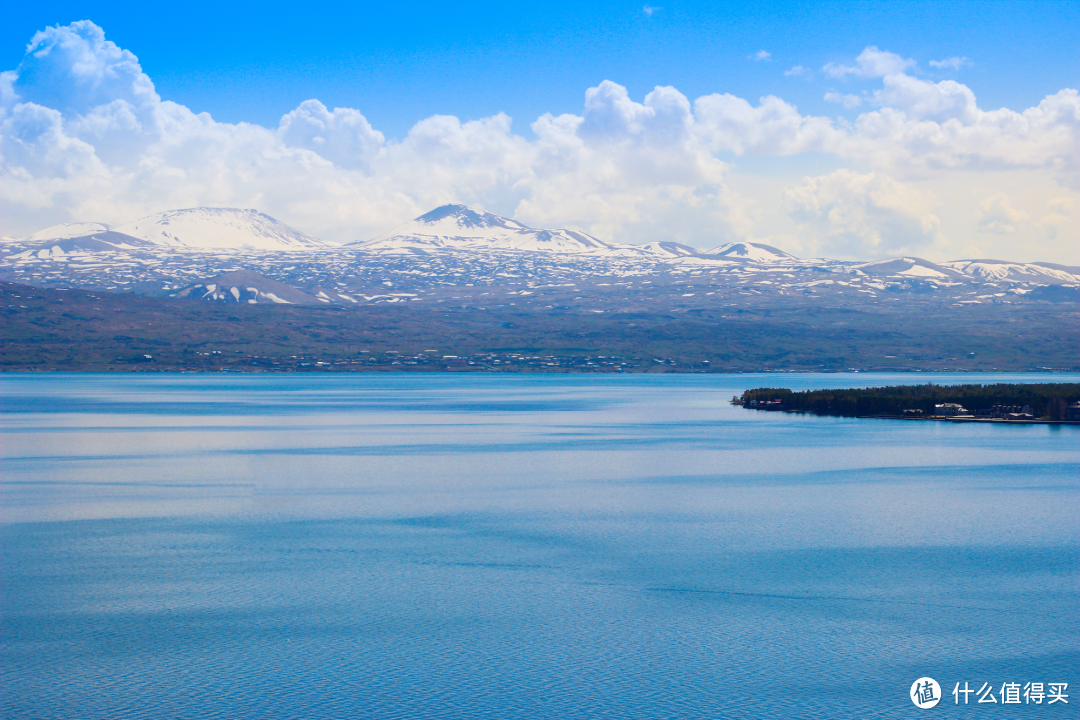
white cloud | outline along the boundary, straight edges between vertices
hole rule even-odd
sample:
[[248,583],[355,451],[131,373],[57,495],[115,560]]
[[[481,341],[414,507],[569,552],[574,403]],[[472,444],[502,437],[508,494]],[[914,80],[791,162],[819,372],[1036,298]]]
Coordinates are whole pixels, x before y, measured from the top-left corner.
[[978,218],[979,231],[1005,235],[1010,235],[1016,233],[1019,226],[1031,217],[1026,213],[1013,208],[1010,200],[1005,193],[997,193],[981,202]]
[[830,63],[825,65],[823,69],[825,73],[831,77],[843,77],[849,75],[866,78],[878,78],[901,73],[916,64],[914,60],[904,58],[891,52],[879,50],[876,46],[871,46],[864,49],[862,53],[857,57],[855,66],[847,66]]
[[0,73],[0,109],[12,107],[17,101],[17,97],[14,89],[14,85],[18,78],[18,73],[14,71],[4,71]]
[[285,145],[310,149],[341,167],[353,169],[369,169],[371,165],[384,151],[385,139],[383,134],[373,129],[364,116],[358,110],[335,108],[332,113],[318,100],[308,100],[282,118],[279,128],[279,136]]
[[865,258],[885,255],[916,254],[933,245],[939,238],[940,220],[933,211],[935,202],[917,189],[876,172],[862,174],[843,169],[823,176],[806,178],[799,185],[785,190],[782,195],[786,210],[799,225],[808,248],[831,257]]
[[[402,140],[389,140],[356,109],[333,108],[311,99],[283,116],[277,128],[225,123],[160,98],[133,54],[106,40],[99,27],[85,22],[39,32],[17,70],[0,73],[0,234],[19,236],[61,221],[92,220],[117,223],[162,210],[200,205],[256,207],[315,235],[337,241],[365,239],[445,202],[477,204],[540,225],[577,227],[605,238],[630,241],[675,239],[703,246],[722,240],[791,235],[804,246],[884,254],[915,247],[931,254],[944,240],[931,218],[948,216],[951,235],[963,224],[971,246],[994,241],[996,227],[1022,227],[995,208],[932,206],[933,193],[918,188],[960,172],[1035,173],[1055,196],[1080,202],[1080,95],[1068,88],[1023,111],[979,109],[972,90],[954,81],[934,83],[905,74],[912,61],[868,47],[852,67],[833,74],[881,77],[880,86],[857,95],[834,94],[837,101],[871,107],[850,121],[805,115],[780,97],[766,96],[754,102],[726,93],[689,99],[673,87],[657,87],[639,101],[611,80],[586,90],[581,114],[543,115],[532,122],[530,139],[516,132],[504,113],[468,122],[441,114],[419,121]],[[798,182],[794,169],[752,182],[721,158],[810,154],[830,157],[831,168],[854,163],[860,171],[842,170]],[[1066,240],[1076,221],[1065,206],[1050,208],[1028,226],[1058,233],[1046,260],[1077,262],[1077,248]],[[993,197],[1000,190],[987,185],[978,197]],[[983,225],[971,224],[972,213],[982,213]]]
[[930,60],[929,65],[936,68],[943,69],[959,70],[962,67],[969,66],[973,64],[969,58],[956,56],[938,60]]
[[797,65],[784,72],[784,76],[804,76],[810,73],[809,69],[801,65]]
[[616,83],[605,80],[599,86],[586,90],[583,121],[577,129],[578,133],[601,142],[614,142],[632,138],[647,142],[675,139],[685,136],[693,122],[690,104],[687,98],[672,87],[658,87],[646,96],[644,104],[637,103],[630,99],[626,89]]
[[1061,182],[1075,184],[1080,162],[1078,155],[1080,131],[1080,98],[1076,90],[1068,89],[1047,97],[1037,106],[1020,112],[1004,109],[984,111],[974,106],[974,99],[966,87],[950,82],[936,84],[910,78],[874,96],[878,102],[896,101],[899,107],[888,106],[859,115],[839,152],[848,157],[882,167],[935,169],[956,168],[1020,168],[1043,167]]
[[757,61],[769,61],[771,58],[771,54],[763,49],[750,56],[748,58]]
[[837,103],[842,105],[846,108],[851,109],[861,106],[863,103],[863,98],[857,95],[851,94],[843,94],[830,90],[824,95],[824,99],[829,102]]
[[[655,228],[664,226],[660,218],[677,214],[680,209],[695,218],[703,213],[715,219],[730,214],[723,183],[729,166],[715,158],[698,136],[689,100],[673,88],[655,88],[641,104],[630,99],[624,87],[607,81],[587,91],[583,117],[543,115],[531,126],[538,139],[531,147],[531,175],[518,186],[528,190],[514,212],[523,220],[544,226],[570,222],[606,238],[655,240]],[[682,241],[704,241],[700,227],[697,235],[680,235]]]
[[36,33],[27,49],[26,59],[18,72],[18,94],[21,101],[32,102],[56,109],[66,114],[83,115],[94,109],[118,101],[140,109],[152,108],[160,100],[148,76],[143,73],[135,55],[106,40],[102,29],[89,21],[79,21],[64,27],[51,27]]
[[968,87],[954,81],[948,80],[936,83],[926,81],[902,74],[893,74],[883,78],[883,89],[874,93],[875,102],[880,106],[902,110],[910,119],[921,120],[928,119],[940,122],[952,119],[959,119],[968,125],[977,119],[978,110],[974,94]]
[[656,12],[663,9],[662,7],[657,7],[651,6],[647,4],[643,6],[642,11],[645,15],[650,17]]
[[744,99],[728,94],[714,94],[699,98],[694,105],[696,121],[695,132],[713,152],[729,152],[739,155],[791,155],[804,152],[825,150],[839,143],[841,134],[828,119],[801,115],[796,107],[774,96],[763,97],[756,108]]

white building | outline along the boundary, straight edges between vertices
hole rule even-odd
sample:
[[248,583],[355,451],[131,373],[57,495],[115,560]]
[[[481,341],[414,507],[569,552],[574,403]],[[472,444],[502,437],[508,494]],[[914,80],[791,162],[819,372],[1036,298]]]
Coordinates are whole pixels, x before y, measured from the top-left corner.
[[961,405],[956,403],[945,403],[941,404],[936,404],[934,408],[934,415],[951,417],[962,416],[971,416],[971,413]]

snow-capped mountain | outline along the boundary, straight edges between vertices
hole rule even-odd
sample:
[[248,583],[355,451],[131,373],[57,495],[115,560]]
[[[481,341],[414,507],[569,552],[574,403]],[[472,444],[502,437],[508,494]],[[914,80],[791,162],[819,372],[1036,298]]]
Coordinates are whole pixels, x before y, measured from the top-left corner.
[[365,250],[390,250],[487,249],[535,251],[565,254],[573,253],[618,252],[616,247],[579,231],[556,229],[533,229],[509,218],[455,204],[440,207],[371,240],[352,243],[348,247]]
[[335,247],[335,245],[303,233],[275,219],[255,210],[204,207],[168,211],[148,216],[111,229],[125,234],[144,239],[161,246],[230,250],[303,251]]
[[690,246],[671,241],[655,241],[639,245],[622,245],[616,246],[622,248],[631,248],[637,251],[668,258],[675,258],[696,257],[702,254],[698,250]]
[[[438,250],[500,250],[542,252],[564,255],[580,255],[622,257],[639,257],[643,259],[676,259],[702,256],[698,250],[676,242],[656,241],[640,245],[606,242],[579,231],[563,229],[537,229],[528,227],[515,220],[458,204],[450,204],[438,208],[371,240],[352,243],[347,247],[393,254],[412,254]],[[779,256],[791,257],[774,249],[770,249]]]
[[44,243],[51,240],[61,240],[88,236],[112,230],[108,224],[93,222],[79,222],[77,223],[68,223],[52,226],[22,239],[24,243],[33,244]]
[[42,258],[63,258],[69,254],[124,251],[146,249],[155,247],[154,243],[113,230],[103,223],[73,223],[51,227],[21,240],[9,241],[21,251],[13,257],[20,258],[27,258],[33,255]]
[[866,275],[879,276],[900,276],[916,278],[932,278],[941,280],[960,277],[961,273],[944,265],[940,265],[919,258],[905,257],[898,257],[850,265],[850,269]]
[[0,280],[52,287],[90,287],[113,291],[132,291],[229,303],[358,304],[405,303],[410,307],[442,302],[485,309],[495,300],[493,287],[502,287],[509,305],[538,303],[544,288],[567,288],[568,297],[557,300],[575,307],[592,302],[616,302],[620,308],[632,307],[637,298],[672,292],[677,304],[708,303],[723,297],[735,302],[778,294],[799,298],[828,297],[846,304],[912,294],[960,305],[1025,302],[1076,302],[1080,294],[1080,267],[980,259],[937,263],[914,257],[897,257],[865,262],[820,258],[800,259],[766,244],[736,241],[707,252],[664,239],[636,246],[602,241],[579,231],[530,228],[515,220],[459,205],[445,205],[372,240],[344,246],[323,242],[253,210],[204,208],[170,211],[112,228],[102,223],[75,223],[52,227],[25,238],[0,243]]
[[707,255],[729,259],[738,259],[761,263],[766,263],[796,260],[795,256],[789,254],[769,245],[749,242],[731,242],[706,252]]
[[981,259],[983,260],[964,260],[941,263],[946,267],[969,276],[987,280],[998,280],[1023,282],[1045,280],[1049,278],[1065,282],[1076,282],[1080,275],[1080,267],[1059,265],[1048,263],[1019,263],[996,260]]
[[[112,230],[105,230],[94,234],[58,239],[50,239],[37,243],[37,253],[48,252],[54,255],[63,255],[74,252],[86,252],[132,250],[154,247],[154,243],[144,239],[131,236]],[[36,251],[31,248],[30,252]]]

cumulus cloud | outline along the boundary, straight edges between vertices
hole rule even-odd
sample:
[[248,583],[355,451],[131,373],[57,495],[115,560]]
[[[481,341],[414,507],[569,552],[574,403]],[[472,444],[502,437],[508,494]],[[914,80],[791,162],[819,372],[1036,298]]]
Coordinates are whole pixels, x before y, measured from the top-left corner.
[[715,94],[702,97],[695,101],[696,133],[713,152],[729,152],[738,155],[792,155],[804,152],[828,150],[842,142],[842,133],[835,128],[829,119],[801,115],[796,107],[775,96],[762,97],[756,107],[745,100],[730,94]]
[[683,137],[693,123],[689,100],[672,87],[658,87],[647,95],[643,104],[635,103],[629,96],[626,88],[606,79],[599,86],[586,90],[583,122],[576,128],[579,134],[604,142],[619,142],[633,138],[645,142],[662,142]]
[[771,54],[763,49],[750,56],[749,55],[749,59],[760,62],[761,61],[767,61],[771,59]]
[[905,59],[898,55],[888,51],[883,51],[874,46],[866,47],[857,58],[855,66],[848,66],[832,63],[826,64],[823,69],[828,76],[837,78],[851,75],[864,78],[879,78],[901,73],[917,64],[911,59]]
[[[831,99],[867,109],[851,121],[808,115],[776,95],[752,101],[723,92],[690,99],[673,87],[658,87],[640,99],[612,80],[587,89],[580,114],[543,115],[531,123],[532,136],[524,137],[505,113],[466,122],[440,114],[421,120],[401,139],[386,139],[357,108],[330,108],[312,98],[283,116],[277,127],[223,123],[160,97],[132,53],[114,45],[98,26],[86,21],[38,32],[17,69],[0,73],[0,234],[23,235],[64,220],[122,222],[157,211],[198,205],[256,207],[318,236],[339,241],[365,239],[447,201],[477,204],[539,226],[573,226],[615,241],[673,239],[700,246],[800,232],[796,243],[864,256],[920,249],[930,252],[941,237],[934,218],[952,208],[937,208],[918,184],[952,171],[1021,169],[1057,179],[1063,197],[1077,199],[1080,96],[1066,88],[1027,110],[981,110],[971,89],[952,80],[935,83],[908,75],[914,62],[870,46],[849,66],[827,66],[831,76],[880,78],[879,88]],[[749,191],[732,158],[815,153],[861,167],[800,180],[799,175],[759,182]],[[1021,222],[992,202],[984,208],[973,201],[964,211],[975,242]],[[1031,224],[1048,230],[1076,224],[1064,204]],[[1061,259],[1077,252],[1062,241]],[[784,217],[787,229],[769,225]]]
[[902,110],[908,118],[916,120],[931,120],[941,122],[957,118],[967,124],[973,123],[977,118],[978,110],[973,92],[967,87],[954,81],[948,80],[937,83],[929,82],[900,73],[883,77],[883,88],[874,93],[874,99],[877,105]]
[[811,249],[832,257],[864,258],[868,249],[879,255],[916,254],[934,243],[939,237],[940,220],[933,210],[935,202],[917,189],[876,172],[862,174],[842,169],[823,176],[806,178],[802,183],[783,192],[782,198],[789,215],[798,223]]
[[[699,135],[689,100],[673,88],[657,87],[640,103],[631,100],[625,88],[609,81],[587,91],[583,116],[545,114],[531,126],[538,139],[532,145],[531,178],[521,184],[529,189],[515,211],[524,220],[538,224],[565,223],[568,218],[604,237],[639,238],[636,228],[660,222],[659,218],[683,207],[692,216],[704,211],[712,217],[728,214],[724,181],[729,166],[715,157]],[[678,238],[686,242],[704,238],[684,234]]]
[[976,107],[970,89],[951,81],[936,84],[912,78],[907,78],[875,94],[876,103],[894,102],[898,104],[862,114],[855,121],[842,151],[845,156],[881,166],[931,169],[960,168],[1045,168],[1063,183],[1074,183],[1080,164],[1080,98],[1076,90],[1066,89],[1045,98],[1038,106],[1019,112],[1007,109],[985,111]]
[[804,76],[810,73],[809,69],[801,65],[797,65],[784,72],[784,76]]
[[65,27],[51,27],[34,35],[27,49],[27,55],[17,72],[16,91],[20,100],[54,108],[66,114],[84,115],[98,108],[120,102],[139,109],[149,108],[160,101],[148,76],[143,73],[135,55],[105,39],[104,30],[89,21],[79,21]]
[[282,118],[278,130],[280,139],[285,145],[312,150],[340,167],[352,169],[370,169],[371,164],[384,152],[385,140],[383,134],[373,129],[365,117],[358,110],[337,108],[330,112],[319,100],[308,100]]

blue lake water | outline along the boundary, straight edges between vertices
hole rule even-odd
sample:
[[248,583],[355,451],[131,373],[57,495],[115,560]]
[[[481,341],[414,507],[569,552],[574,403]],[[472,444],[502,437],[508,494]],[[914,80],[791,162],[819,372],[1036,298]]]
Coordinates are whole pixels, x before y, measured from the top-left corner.
[[[1002,426],[824,418],[752,411],[728,405],[731,396],[753,386],[840,387],[923,382],[1077,381],[1077,376],[955,375],[509,376],[441,375],[7,375],[0,377],[0,469],[0,716],[7,718],[304,718],[761,718],[1078,717],[1080,695],[1080,427]],[[1069,683],[1069,704],[953,704],[956,682],[999,689],[1003,682]],[[907,693],[921,675],[936,678],[946,696],[932,712],[917,709]]]

